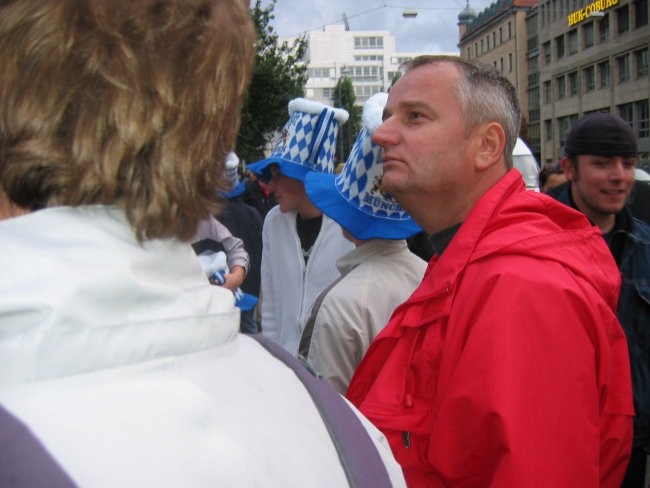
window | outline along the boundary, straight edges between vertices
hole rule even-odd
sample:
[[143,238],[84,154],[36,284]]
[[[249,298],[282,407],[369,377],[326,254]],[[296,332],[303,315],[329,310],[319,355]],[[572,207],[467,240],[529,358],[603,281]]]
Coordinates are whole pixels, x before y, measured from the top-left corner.
[[649,73],[648,62],[648,47],[634,52],[635,61],[636,67],[636,78],[647,77]]
[[564,38],[563,36],[559,36],[555,38],[556,54],[556,56],[559,60],[559,58],[563,58],[565,54]]
[[583,69],[583,75],[585,83],[585,92],[590,92],[595,90],[595,70],[594,66],[590,66]]
[[487,36],[486,37],[486,43],[487,49],[489,52],[490,48],[490,39],[489,35]]
[[507,25],[508,35],[508,39],[512,38],[512,24],[510,20]]
[[331,68],[318,68],[314,67],[316,68],[311,68],[307,70],[307,75],[311,78],[325,78],[329,79],[330,78],[335,79],[334,70]]
[[333,99],[333,88],[323,88],[322,91],[322,98],[327,99]]
[[569,32],[568,33],[568,46],[569,54],[573,54],[577,53],[578,49],[578,40],[577,29],[574,29]]
[[499,65],[500,71],[502,74],[504,70],[504,61],[502,56],[499,61]]
[[475,43],[474,48],[475,46],[475,57],[477,58],[479,55],[478,47],[478,43]]
[[496,32],[493,32],[492,35],[492,43],[493,47],[496,46]]
[[635,102],[635,111],[637,132],[639,138],[645,138],[650,137],[650,116],[649,103],[648,98],[637,102]]
[[558,129],[560,140],[560,145],[563,145],[570,130],[577,120],[577,115],[573,115],[569,116],[563,117],[558,118]]
[[[513,54],[511,53],[508,54],[509,62],[509,72],[512,72],[513,68]],[[647,62],[646,64],[646,72],[647,70]],[[646,54],[647,54],[647,50],[646,49]],[[647,55],[646,56],[646,61],[647,59]]]
[[618,106],[618,110],[620,118],[624,120],[633,126],[634,118],[634,103],[623,104]]
[[569,96],[576,96],[578,93],[578,76],[577,72],[573,72],[568,74]]
[[633,17],[635,20],[635,26],[637,29],[644,26],[648,25],[648,0],[636,0],[633,2],[635,15]]
[[617,18],[617,33],[620,34],[627,32],[629,29],[629,7],[630,6],[626,5],[616,10]]
[[544,103],[547,104],[552,102],[552,92],[551,81],[546,81],[543,83]]
[[501,27],[499,27],[499,42],[502,43],[503,41],[503,28]]
[[552,128],[552,120],[545,120],[544,122],[544,126],[545,140],[547,141],[551,141],[553,133]]
[[483,54],[485,52],[484,47],[484,39],[482,39],[480,40],[481,50],[481,54]]
[[383,61],[384,58],[383,55],[357,55],[353,57],[355,61]]
[[361,86],[355,86],[354,89],[356,97],[361,98],[367,98],[381,91],[381,86],[375,85],[363,85]]
[[560,100],[566,98],[566,84],[565,77],[563,76],[559,76],[561,77],[556,78],[556,83],[557,99]]
[[375,36],[365,36],[363,37],[354,37],[355,46],[354,44],[355,49],[383,49],[383,37]]
[[594,22],[589,22],[583,26],[584,49],[594,46]]
[[600,88],[604,88],[610,86],[610,80],[611,76],[610,71],[610,65],[609,60],[598,64],[598,70],[600,82]]
[[466,49],[466,58],[469,59],[471,58],[471,51],[469,45]]
[[618,82],[621,83],[629,82],[631,78],[630,65],[630,56],[631,55],[627,54],[616,58],[617,67],[618,71]]
[[550,41],[548,41],[543,44],[543,52],[546,65],[547,63],[548,65],[551,61],[551,45]]
[[606,13],[601,19],[598,23],[599,33],[599,40],[601,43],[605,41],[609,38],[609,14]]

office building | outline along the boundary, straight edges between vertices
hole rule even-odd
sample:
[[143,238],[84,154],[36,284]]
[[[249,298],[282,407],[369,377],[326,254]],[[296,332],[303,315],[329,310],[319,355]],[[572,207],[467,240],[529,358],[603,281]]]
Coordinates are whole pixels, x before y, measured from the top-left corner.
[[541,165],[554,164],[562,156],[565,137],[575,122],[585,114],[596,111],[607,111],[627,120],[639,135],[640,165],[650,165],[650,110],[648,104],[650,96],[650,80],[648,64],[648,52],[650,45],[650,27],[648,23],[648,0],[546,0],[536,1],[514,0],[498,0],[478,15],[468,6],[459,16],[459,48],[462,57],[492,64],[506,74],[516,87],[525,115],[523,134]]
[[306,97],[328,104],[332,103],[334,89],[339,80],[344,77],[350,78],[354,87],[357,104],[361,105],[373,94],[388,90],[402,63],[422,53],[401,53],[396,51],[395,38],[387,31],[378,30],[366,31],[352,31],[344,24],[332,24],[326,26],[321,30],[307,33],[308,45],[304,60],[308,66],[308,79],[306,87]]

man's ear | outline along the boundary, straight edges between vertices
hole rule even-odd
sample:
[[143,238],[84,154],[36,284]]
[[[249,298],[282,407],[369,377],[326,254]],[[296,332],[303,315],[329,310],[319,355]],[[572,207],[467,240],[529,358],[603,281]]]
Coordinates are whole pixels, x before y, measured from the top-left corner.
[[566,156],[563,156],[560,161],[560,164],[566,177],[568,181],[575,181],[575,166],[572,160]]
[[493,122],[484,126],[479,129],[480,143],[476,156],[475,163],[475,169],[482,171],[496,164],[503,163],[503,154],[505,146],[505,133],[500,124]]

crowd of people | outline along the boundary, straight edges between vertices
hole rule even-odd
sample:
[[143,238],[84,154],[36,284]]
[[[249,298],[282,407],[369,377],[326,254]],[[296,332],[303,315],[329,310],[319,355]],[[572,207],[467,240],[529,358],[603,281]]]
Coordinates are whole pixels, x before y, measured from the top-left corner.
[[540,192],[527,190],[511,159],[522,117],[514,86],[498,71],[454,56],[422,55],[408,62],[390,92],[373,95],[364,103],[361,129],[346,161],[335,164],[336,135],[349,116],[345,110],[300,97],[288,102],[288,117],[264,160],[243,162],[234,151],[241,109],[252,73],[255,36],[246,0],[170,0],[134,2],[123,0],[13,0],[0,5],[0,261],[0,486],[112,487],[117,486],[592,487],[645,488],[650,441],[650,227],[634,210],[638,140],[629,124],[608,112],[584,115],[568,133],[561,161],[539,172]]

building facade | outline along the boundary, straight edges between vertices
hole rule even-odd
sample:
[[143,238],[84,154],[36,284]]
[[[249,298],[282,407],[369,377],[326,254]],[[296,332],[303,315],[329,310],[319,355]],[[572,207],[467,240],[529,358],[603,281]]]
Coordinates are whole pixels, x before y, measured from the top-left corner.
[[650,147],[650,112],[649,108],[650,86],[648,55],[650,44],[650,27],[648,23],[648,0],[599,0],[595,1],[557,0],[543,0],[538,3],[540,92],[542,160],[546,164],[556,162],[563,154],[563,145],[568,131],[579,118],[590,112],[606,111],[619,116],[630,123],[639,136],[640,164],[647,164]]
[[527,17],[536,5],[537,0],[497,0],[477,15],[469,5],[459,16],[460,54],[462,58],[492,65],[507,77],[517,91],[524,116],[522,135],[539,161],[539,152],[534,140],[538,127],[531,127],[531,111],[539,108],[529,104],[528,89],[530,84],[531,66],[528,62],[529,51],[528,44],[528,22]]
[[357,104],[361,105],[373,94],[388,90],[402,63],[422,53],[400,53],[396,51],[395,38],[387,31],[351,31],[341,24],[332,24],[319,31],[312,31],[307,34],[308,45],[304,60],[308,67],[307,73],[309,77],[306,86],[306,97],[327,104],[332,104],[334,88],[339,80],[344,77],[351,79],[355,92]]
[[517,89],[526,121],[523,134],[541,165],[556,163],[563,154],[563,145],[567,134],[575,122],[585,114],[596,111],[607,111],[617,115],[629,122],[639,137],[639,160],[642,165],[650,165],[650,80],[648,64],[648,52],[650,45],[650,27],[648,23],[648,0],[498,0],[478,15],[468,6],[459,16],[460,56],[492,64],[509,78]]

